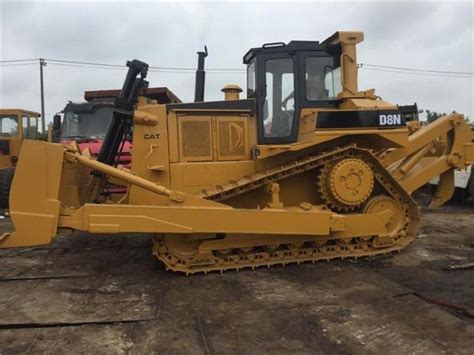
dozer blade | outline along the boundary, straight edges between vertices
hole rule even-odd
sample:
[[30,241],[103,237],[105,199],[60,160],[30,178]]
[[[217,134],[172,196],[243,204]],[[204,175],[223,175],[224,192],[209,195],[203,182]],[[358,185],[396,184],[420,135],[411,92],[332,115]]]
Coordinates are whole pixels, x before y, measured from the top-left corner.
[[12,233],[7,233],[0,237],[0,248],[30,246],[35,245],[48,244],[56,234],[60,209],[59,191],[64,151],[62,145],[36,141],[25,140],[22,146],[10,193],[10,215],[16,230]]

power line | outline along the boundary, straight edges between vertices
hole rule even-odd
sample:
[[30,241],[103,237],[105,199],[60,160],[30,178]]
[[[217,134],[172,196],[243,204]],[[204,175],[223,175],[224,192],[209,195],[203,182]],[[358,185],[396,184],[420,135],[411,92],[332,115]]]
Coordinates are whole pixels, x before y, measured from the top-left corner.
[[[103,67],[118,68],[122,68],[127,67],[124,65],[107,63],[89,62],[77,61],[65,60],[53,59],[45,58],[45,60],[50,62],[70,64],[81,65],[85,65]],[[195,71],[197,68],[187,67],[171,67],[153,66],[149,66],[149,69],[160,70],[167,70],[190,71]],[[244,69],[238,68],[208,68],[207,71],[228,71],[232,72],[239,71],[244,71]]]
[[365,66],[377,68],[393,69],[406,71],[423,72],[431,73],[450,74],[470,75],[474,75],[474,73],[472,72],[467,72],[449,71],[437,70],[419,69],[403,67],[389,66],[370,64],[361,63],[360,65],[361,67]]
[[[197,68],[185,67],[167,67],[152,66],[148,67],[151,69],[162,70],[175,70],[186,71],[190,71],[194,72]],[[239,72],[246,71],[245,69],[239,68],[206,68],[206,71],[210,71],[235,72]]]
[[[196,73],[193,71],[179,71],[161,70],[157,70],[151,69],[150,72],[154,72],[164,74],[190,74],[194,75]],[[232,72],[225,72],[211,71],[206,73],[207,76],[207,74],[214,75],[222,75],[237,74],[242,75],[246,73],[246,72],[244,69],[243,71],[236,72],[238,71]]]
[[[45,58],[45,60],[51,64],[67,66],[68,65],[93,67],[114,68],[121,69],[126,68],[126,65],[118,64],[107,63],[91,62],[82,61],[64,60],[59,59]],[[153,66],[149,66],[149,70],[162,71],[175,71],[183,72],[187,71],[194,72],[197,68],[189,67],[173,67]],[[245,72],[245,69],[239,68],[207,68],[206,71],[225,72]],[[38,61],[39,58],[35,59],[28,59],[8,60],[0,61],[1,66],[6,66],[2,63],[12,63],[30,61]]]
[[26,63],[10,64],[4,64],[0,65],[1,68],[8,67],[13,67],[24,66],[33,65],[37,65],[37,63],[35,62],[31,63]]
[[20,62],[37,61],[40,59],[38,58],[35,58],[31,59],[21,59],[5,60],[1,60],[0,63],[7,63]]
[[55,59],[45,58],[46,61],[51,62],[69,64],[84,65],[110,67],[122,68],[126,66],[125,65],[113,64],[104,63],[88,62],[77,61],[67,60],[61,60]]
[[455,75],[430,73],[420,72],[412,72],[395,70],[376,68],[365,67],[363,66],[359,69],[365,70],[394,73],[401,74],[416,75],[420,76],[439,77],[461,78],[471,78],[472,80],[472,76],[468,75]]
[[[381,65],[365,63],[360,63],[359,67],[364,69],[406,74],[412,74],[430,76],[461,77],[474,76],[473,72],[438,70],[413,68],[393,66]],[[65,66],[78,67],[82,67],[119,70],[126,69],[126,65],[83,61],[65,60],[59,59],[45,58],[45,60],[51,64]],[[190,67],[176,67],[154,66],[149,66],[150,72],[175,73],[173,74],[192,73],[197,69]],[[1,67],[25,65],[28,64],[18,64],[25,62],[38,61],[39,57],[35,59],[22,59],[6,60],[0,61]],[[207,68],[206,71],[210,73],[244,73],[246,69],[238,68]],[[31,65],[35,63],[27,63]]]
[[126,67],[125,66],[119,67],[104,67],[89,65],[73,64],[65,63],[53,62],[48,60],[47,62],[49,65],[58,66],[68,67],[83,68],[101,69],[110,70],[115,70],[122,71],[126,70]]
[[[106,67],[98,66],[90,64],[87,65],[83,64],[75,64],[55,62],[48,61],[49,64],[53,66],[60,66],[67,67],[84,68],[97,69],[106,70],[123,71],[127,69],[127,66],[113,67]],[[150,72],[157,72],[167,74],[167,73],[172,74],[194,74],[194,71],[182,70],[158,69],[149,69]],[[245,70],[238,71],[232,72],[226,72],[212,71],[208,74],[220,74],[241,73],[245,73]]]
[[[161,67],[151,66],[148,68],[152,69],[165,70],[176,70],[191,71],[195,72],[196,68],[184,67]],[[237,72],[246,71],[245,69],[237,68],[206,68],[206,71],[210,71],[229,72]]]

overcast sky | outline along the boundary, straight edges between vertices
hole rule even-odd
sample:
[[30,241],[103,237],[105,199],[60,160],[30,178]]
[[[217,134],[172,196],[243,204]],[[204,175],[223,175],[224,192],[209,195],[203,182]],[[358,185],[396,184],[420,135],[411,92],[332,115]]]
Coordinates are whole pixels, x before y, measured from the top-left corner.
[[[195,67],[197,59],[196,52],[206,44],[210,51],[205,65],[209,68],[244,68],[242,57],[248,49],[269,42],[297,40],[323,40],[337,30],[360,30],[365,32],[365,40],[358,48],[358,62],[401,67],[466,72],[474,72],[473,48],[474,44],[473,3],[329,3],[117,3],[26,3],[1,1],[1,60],[32,58],[45,58],[120,64],[136,57],[154,66],[169,67]],[[375,88],[377,94],[385,100],[399,104],[410,104],[417,101],[419,108],[445,112],[455,110],[474,118],[473,101],[473,77],[448,77],[428,75],[412,75],[363,69],[359,71],[359,89]],[[113,70],[61,66],[48,63],[44,70],[46,113],[48,121],[57,112],[62,110],[68,100],[82,101],[84,90],[120,88],[126,69]],[[19,107],[40,111],[39,86],[39,64],[8,66],[4,63],[0,68],[0,107]],[[149,76],[150,86],[167,86],[184,101],[192,101],[194,93],[194,74],[151,72]],[[226,83],[236,83],[245,89],[245,74],[237,73],[208,73],[206,79],[206,100],[216,100],[224,97],[220,90]]]

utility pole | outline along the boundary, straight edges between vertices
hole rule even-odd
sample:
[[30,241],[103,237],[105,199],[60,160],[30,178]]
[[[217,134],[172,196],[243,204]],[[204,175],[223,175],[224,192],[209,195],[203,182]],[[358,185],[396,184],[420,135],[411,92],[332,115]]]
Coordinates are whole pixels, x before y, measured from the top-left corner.
[[45,118],[44,99],[44,90],[43,71],[43,67],[47,65],[46,64],[45,60],[42,58],[39,59],[40,69],[40,85],[41,105],[41,115],[42,121],[41,119],[42,125],[42,133],[45,133],[45,128],[46,130],[45,123]]

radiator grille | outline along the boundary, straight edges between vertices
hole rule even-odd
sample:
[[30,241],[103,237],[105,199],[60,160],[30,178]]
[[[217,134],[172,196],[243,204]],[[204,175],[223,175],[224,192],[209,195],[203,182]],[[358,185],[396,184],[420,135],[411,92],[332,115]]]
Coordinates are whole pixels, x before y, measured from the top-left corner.
[[181,123],[182,141],[182,155],[187,158],[192,157],[207,157],[211,156],[211,131],[210,120],[183,120]]

